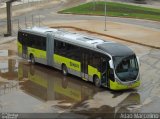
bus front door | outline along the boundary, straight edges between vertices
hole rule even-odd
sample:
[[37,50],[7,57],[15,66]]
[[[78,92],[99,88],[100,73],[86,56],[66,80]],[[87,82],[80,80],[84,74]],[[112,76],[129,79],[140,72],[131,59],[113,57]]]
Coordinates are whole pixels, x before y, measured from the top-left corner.
[[88,80],[88,54],[86,53],[82,53],[82,58],[81,69],[82,75],[81,73],[82,79],[87,80]]
[[107,87],[108,85],[108,68],[109,64],[108,64],[106,59],[105,58],[101,58],[101,65],[102,79],[102,83],[101,81],[102,85],[103,86]]

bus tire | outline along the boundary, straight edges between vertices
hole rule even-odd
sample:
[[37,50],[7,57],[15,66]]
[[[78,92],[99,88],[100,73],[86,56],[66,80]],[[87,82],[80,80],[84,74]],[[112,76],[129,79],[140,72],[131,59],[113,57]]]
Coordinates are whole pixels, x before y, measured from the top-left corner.
[[65,77],[68,73],[68,72],[67,68],[65,64],[62,64],[62,72]]
[[96,87],[100,87],[101,86],[101,82],[99,81],[102,81],[98,78],[99,77],[95,75],[94,78],[94,84]]
[[31,54],[30,57],[31,64],[35,64],[35,60],[34,55]]

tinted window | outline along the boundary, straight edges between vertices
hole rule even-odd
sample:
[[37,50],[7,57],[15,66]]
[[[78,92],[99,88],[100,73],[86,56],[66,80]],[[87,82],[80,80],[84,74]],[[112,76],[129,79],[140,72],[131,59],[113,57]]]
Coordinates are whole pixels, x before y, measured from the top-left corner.
[[98,53],[93,51],[89,54],[91,54],[90,57],[90,62],[91,66],[92,66],[99,69],[100,67],[100,62],[101,64],[100,60],[101,62],[101,57],[100,53]]
[[46,50],[46,37],[36,35],[32,34],[26,33],[19,31],[18,34],[18,41],[24,45],[38,49],[42,50]]
[[26,33],[22,33],[22,45],[23,45],[27,46],[28,44],[28,34]]
[[54,50],[55,53],[68,58],[75,60],[80,61],[81,54],[80,56],[79,52],[80,54],[80,48],[77,46],[67,43],[56,40],[55,41],[55,52]]
[[22,32],[18,32],[18,41],[24,45],[27,45],[27,37],[28,37],[27,33]]
[[22,42],[23,37],[22,32],[18,32],[18,40],[21,44]]
[[89,59],[89,65],[93,66],[94,67],[100,69],[98,70],[103,72],[105,69],[106,71],[107,63],[109,62],[110,58],[107,56],[98,52],[94,51],[92,51],[90,50],[88,54],[89,54],[88,61]]
[[28,41],[28,46],[38,49],[42,50],[46,50],[46,37],[38,36],[39,35],[28,34],[28,36],[26,40]]

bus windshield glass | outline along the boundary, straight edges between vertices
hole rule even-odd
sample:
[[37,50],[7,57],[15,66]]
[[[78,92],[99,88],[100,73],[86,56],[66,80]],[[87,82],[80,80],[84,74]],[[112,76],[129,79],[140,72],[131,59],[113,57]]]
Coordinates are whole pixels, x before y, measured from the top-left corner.
[[136,80],[136,79],[138,75],[139,70],[138,65],[138,63],[135,55],[131,55],[133,56],[126,56],[128,57],[123,56],[119,57],[119,55],[117,58],[117,56],[113,58],[114,60],[115,70],[116,74],[120,80],[125,82],[130,81]]

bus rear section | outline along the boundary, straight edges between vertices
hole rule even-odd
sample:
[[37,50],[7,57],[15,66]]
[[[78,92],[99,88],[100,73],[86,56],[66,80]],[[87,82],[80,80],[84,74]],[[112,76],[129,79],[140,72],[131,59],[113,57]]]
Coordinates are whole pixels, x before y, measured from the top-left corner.
[[39,35],[35,34],[27,33],[28,32],[19,31],[18,34],[18,55],[25,59],[29,60],[34,64],[36,62],[43,64],[47,64],[47,54],[46,50],[47,38],[44,36]]

